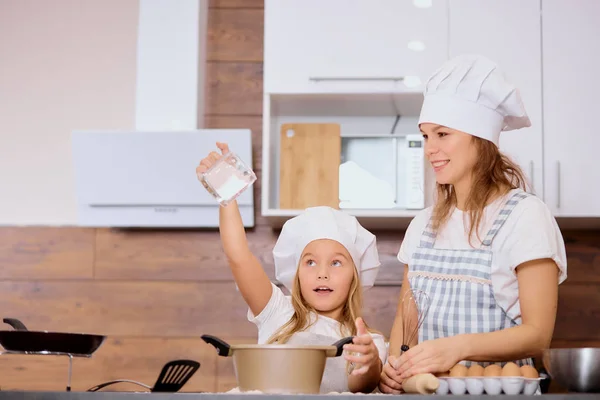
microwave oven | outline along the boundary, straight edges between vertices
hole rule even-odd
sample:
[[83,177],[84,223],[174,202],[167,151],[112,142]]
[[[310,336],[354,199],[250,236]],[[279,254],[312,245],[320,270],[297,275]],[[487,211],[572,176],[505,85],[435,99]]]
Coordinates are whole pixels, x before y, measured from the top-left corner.
[[339,188],[340,208],[353,209],[421,209],[425,208],[425,172],[424,139],[421,134],[391,135],[380,135],[342,136],[342,150],[339,174]]

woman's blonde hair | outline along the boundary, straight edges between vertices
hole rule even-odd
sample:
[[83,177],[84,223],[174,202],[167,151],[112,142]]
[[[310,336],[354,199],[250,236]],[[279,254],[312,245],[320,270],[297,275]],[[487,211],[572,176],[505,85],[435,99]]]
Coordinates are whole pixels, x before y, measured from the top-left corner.
[[[314,308],[310,306],[303,296],[300,289],[299,269],[298,267],[294,280],[294,284],[291,296],[294,313],[288,322],[276,331],[269,339],[267,343],[285,344],[291,337],[294,333],[302,331],[311,326],[315,321],[309,321],[310,312],[317,312]],[[347,300],[344,306],[340,322],[340,336],[346,336],[348,335],[353,336],[357,334],[355,323],[356,318],[361,317],[362,313],[363,295],[359,277],[356,269],[353,263],[352,267],[354,274]]]
[[[504,195],[513,189],[520,188],[527,191],[526,181],[520,167],[499,151],[498,147],[493,142],[474,136],[470,136],[476,147],[478,161],[475,165],[472,172],[472,183],[470,191],[466,199],[465,208],[468,212],[469,224],[469,244],[474,232],[480,241],[482,240],[478,228],[482,220],[484,209],[493,196]],[[432,229],[437,232],[447,221],[457,202],[456,194],[452,184],[436,184],[437,190],[437,199],[433,210]]]

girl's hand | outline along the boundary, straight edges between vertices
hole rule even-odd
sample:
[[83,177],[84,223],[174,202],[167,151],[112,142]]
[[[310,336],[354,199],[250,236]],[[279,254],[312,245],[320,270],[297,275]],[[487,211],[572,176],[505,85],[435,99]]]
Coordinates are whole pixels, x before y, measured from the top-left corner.
[[403,380],[416,374],[425,373],[439,373],[448,371],[452,367],[461,361],[461,340],[459,336],[448,337],[430,340],[420,343],[402,354],[396,361],[395,367],[399,374],[399,379]]
[[390,394],[402,394],[402,379],[400,379],[400,376],[394,366],[397,360],[395,356],[389,355],[386,363],[383,368],[380,378],[379,389],[381,393]]
[[221,155],[214,151],[210,152],[206,157],[202,159],[196,169],[196,172],[199,180],[201,180],[201,174],[207,171],[217,160],[221,158],[223,154],[225,154],[230,151],[226,143],[217,142],[216,144],[221,152]]
[[[345,354],[345,359],[355,364],[355,367],[352,372],[352,375],[362,375],[367,373],[372,368],[377,368],[380,362],[379,357],[379,353],[370,334],[367,329],[362,318],[357,318],[356,321],[357,334],[353,340],[353,344],[348,344],[344,346],[344,350],[351,354]],[[359,353],[355,355],[351,353]]]

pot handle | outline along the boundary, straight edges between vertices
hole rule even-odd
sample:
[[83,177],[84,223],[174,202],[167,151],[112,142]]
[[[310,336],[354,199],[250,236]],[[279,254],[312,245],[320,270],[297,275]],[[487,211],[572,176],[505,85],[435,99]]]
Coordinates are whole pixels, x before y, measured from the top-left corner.
[[14,318],[4,318],[3,321],[4,323],[8,324],[16,330],[21,331],[28,331],[28,330],[24,324],[19,320]]
[[227,357],[232,355],[231,346],[223,340],[211,335],[202,335],[201,338],[207,343],[215,347],[219,356]]
[[343,353],[343,346],[347,344],[349,344],[353,342],[353,336],[349,336],[351,337],[346,337],[341,339],[337,341],[331,346],[335,346],[335,349],[329,350],[327,352],[327,357],[338,357],[342,355]]

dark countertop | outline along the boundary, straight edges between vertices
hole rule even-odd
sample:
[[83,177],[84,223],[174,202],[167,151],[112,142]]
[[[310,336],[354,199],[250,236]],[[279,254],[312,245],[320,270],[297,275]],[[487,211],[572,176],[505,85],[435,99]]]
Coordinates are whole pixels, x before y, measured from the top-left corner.
[[[257,400],[263,398],[267,398],[271,400],[282,400],[290,398],[298,400],[318,400],[325,397],[334,400],[355,400],[364,399],[375,400],[384,397],[400,397],[404,400],[411,400],[423,399],[424,395],[406,395],[396,396],[377,394],[366,395],[362,394],[317,395],[272,395],[260,394],[218,393],[145,393],[123,392],[45,392],[23,391],[0,391],[0,400],[113,400],[139,400],[150,397],[155,400]],[[570,394],[547,394],[534,397],[555,400],[571,399],[578,400],[600,400],[600,394],[568,393]],[[523,395],[511,396],[503,395],[493,396],[483,395],[487,399],[505,400],[509,397],[514,400],[531,400],[532,396]],[[447,395],[454,400],[472,400],[474,396],[466,395]],[[441,397],[435,395],[427,397]]]

